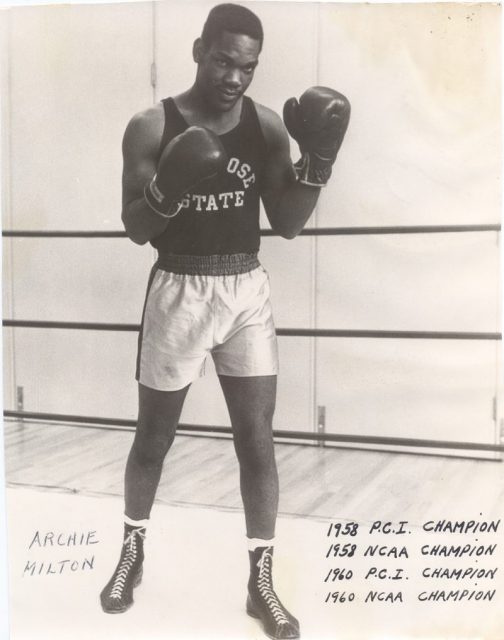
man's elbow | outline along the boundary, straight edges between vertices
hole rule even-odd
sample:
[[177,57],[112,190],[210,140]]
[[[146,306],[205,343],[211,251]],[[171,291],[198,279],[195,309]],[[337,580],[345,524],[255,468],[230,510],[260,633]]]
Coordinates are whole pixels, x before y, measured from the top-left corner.
[[302,230],[306,221],[305,219],[297,219],[290,215],[285,215],[275,211],[273,216],[272,211],[268,215],[268,219],[272,229],[275,234],[285,239],[290,240],[294,239]]
[[151,238],[143,231],[131,223],[123,211],[122,217],[121,215],[124,228],[126,232],[127,237],[131,240],[136,244],[141,245],[145,245]]
[[284,239],[291,240],[298,236],[303,227],[298,228],[288,224],[277,224],[272,227],[274,232]]
[[280,236],[285,239],[290,240],[291,240],[295,238],[299,235],[300,231],[296,230],[286,230],[282,232],[280,232]]
[[141,246],[146,244],[149,240],[150,239],[139,235],[136,235],[131,233],[127,233],[128,237],[136,244]]

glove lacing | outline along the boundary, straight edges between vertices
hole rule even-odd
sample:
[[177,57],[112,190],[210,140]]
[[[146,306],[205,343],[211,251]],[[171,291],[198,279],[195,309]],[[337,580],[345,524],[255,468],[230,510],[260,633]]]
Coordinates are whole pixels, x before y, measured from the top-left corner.
[[272,553],[267,547],[263,552],[257,564],[259,571],[257,586],[259,593],[265,602],[275,621],[279,625],[288,624],[289,621],[277,596],[272,587],[271,571],[272,565]]
[[111,588],[110,597],[120,599],[122,598],[122,592],[125,586],[126,580],[130,571],[138,556],[137,537],[138,535],[142,541],[145,540],[145,531],[140,529],[134,529],[125,537],[123,544],[123,553],[125,548],[127,550],[122,557],[113,583]]

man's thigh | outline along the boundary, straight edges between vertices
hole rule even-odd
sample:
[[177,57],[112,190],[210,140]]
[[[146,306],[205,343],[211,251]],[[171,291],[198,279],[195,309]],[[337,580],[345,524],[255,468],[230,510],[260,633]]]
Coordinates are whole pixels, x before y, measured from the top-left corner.
[[272,422],[276,401],[277,375],[243,377],[218,375],[228,408],[234,432],[248,431],[252,430],[256,432],[261,431],[267,434],[271,434]]
[[139,410],[137,432],[154,432],[159,431],[174,432],[177,426],[186,396],[190,385],[175,391],[161,391],[139,384]]

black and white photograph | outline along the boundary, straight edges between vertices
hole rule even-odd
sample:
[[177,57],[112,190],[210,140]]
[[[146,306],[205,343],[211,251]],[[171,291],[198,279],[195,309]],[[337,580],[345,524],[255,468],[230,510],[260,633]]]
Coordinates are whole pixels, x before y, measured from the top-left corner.
[[498,3],[434,2],[414,3],[162,0],[152,2],[0,4],[0,104],[3,342],[3,494],[6,636],[12,640],[196,640],[210,638],[237,640],[502,640],[504,633],[504,405],[502,366],[502,8]]

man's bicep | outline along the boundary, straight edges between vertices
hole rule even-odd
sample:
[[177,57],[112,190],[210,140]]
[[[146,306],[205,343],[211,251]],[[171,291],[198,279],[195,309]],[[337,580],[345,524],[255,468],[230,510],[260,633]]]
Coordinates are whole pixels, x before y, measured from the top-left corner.
[[124,162],[122,178],[122,199],[123,207],[133,201],[143,197],[145,184],[152,178],[156,170],[156,163],[149,159],[142,159],[138,158],[133,161]]
[[261,183],[261,196],[268,216],[273,213],[277,204],[285,190],[289,188],[295,182],[296,178],[290,155],[289,143],[286,132],[277,130],[264,167],[263,179]]
[[159,142],[156,132],[149,119],[142,116],[137,116],[130,121],[124,135],[122,148],[123,154],[122,193],[123,206],[143,196],[143,190],[146,182],[152,178],[156,171]]
[[287,147],[278,148],[269,154],[264,169],[263,179],[261,183],[261,197],[268,217],[273,213],[275,208],[286,189],[293,185],[296,181],[296,174],[290,157],[288,144]]

